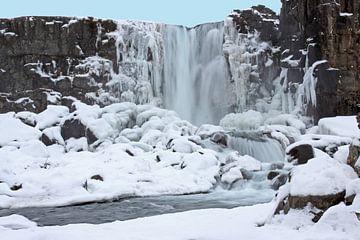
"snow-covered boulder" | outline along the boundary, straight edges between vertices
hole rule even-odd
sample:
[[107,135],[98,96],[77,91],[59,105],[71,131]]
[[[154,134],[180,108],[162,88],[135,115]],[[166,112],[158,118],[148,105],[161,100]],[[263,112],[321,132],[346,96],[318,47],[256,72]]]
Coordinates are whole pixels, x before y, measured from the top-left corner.
[[258,171],[262,170],[262,166],[261,162],[248,155],[241,156],[236,152],[232,152],[226,157],[225,162],[222,167],[220,171],[220,179],[222,183],[228,185],[228,188],[231,188],[233,184],[240,180],[246,179],[250,179],[252,176],[251,172]]
[[36,139],[39,139],[41,135],[40,131],[32,127],[25,124],[20,120],[16,118],[14,113],[9,112],[9,113],[4,114],[0,114],[0,146],[5,146],[10,144],[14,142],[23,142]]
[[324,118],[320,119],[319,123],[318,124],[319,128],[319,132],[320,134],[333,135],[347,137],[356,138],[360,138],[360,130],[358,127],[358,123],[356,119],[356,116],[336,116],[338,117]]
[[[345,201],[346,191],[349,186],[349,184],[358,177],[351,167],[327,156],[311,159],[305,164],[296,166],[292,169],[289,182],[284,186],[280,188],[277,199],[279,204],[278,207],[277,212],[284,210],[286,214],[291,209],[302,209],[309,205],[319,210],[324,211],[333,206]],[[318,221],[318,217],[313,219]]]

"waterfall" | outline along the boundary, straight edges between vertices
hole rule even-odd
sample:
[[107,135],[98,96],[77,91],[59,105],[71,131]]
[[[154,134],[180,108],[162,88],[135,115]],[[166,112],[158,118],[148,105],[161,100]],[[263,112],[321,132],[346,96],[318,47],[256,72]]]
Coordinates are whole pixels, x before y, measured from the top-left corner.
[[260,161],[269,163],[274,162],[284,162],[284,151],[281,146],[280,143],[273,139],[265,138],[255,139],[251,137],[231,137],[229,140],[229,147],[239,152],[240,155],[247,155],[251,156]]
[[221,22],[201,25],[191,29],[181,26],[177,26],[165,25],[164,30],[164,65],[163,84],[164,104],[166,108],[175,110],[183,118],[197,125],[207,123],[218,124],[220,119],[228,112],[227,107],[226,88],[228,78],[227,67],[222,49],[223,39],[224,24]]

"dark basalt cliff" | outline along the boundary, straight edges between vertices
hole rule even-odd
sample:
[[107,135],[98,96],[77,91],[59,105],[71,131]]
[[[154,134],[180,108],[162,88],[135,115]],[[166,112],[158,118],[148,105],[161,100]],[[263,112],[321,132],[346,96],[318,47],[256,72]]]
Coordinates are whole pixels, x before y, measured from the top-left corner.
[[[258,33],[260,41],[269,43],[274,48],[282,51],[264,51],[255,57],[265,64],[269,58],[272,63],[271,67],[263,67],[253,64],[248,85],[258,85],[255,96],[264,89],[261,82],[266,80],[266,96],[271,95],[272,81],[278,76],[285,93],[296,94],[299,87],[310,76],[315,82],[316,102],[304,98],[306,114],[314,117],[315,122],[322,117],[338,115],[348,115],[357,113],[356,105],[360,102],[360,2],[353,0],[282,0],[282,7],[280,17],[264,6],[259,6],[243,11],[235,10],[231,16],[239,34]],[[63,96],[72,96],[91,104],[93,99],[87,97],[89,93],[95,93],[102,89],[106,92],[106,83],[111,77],[111,72],[117,72],[122,56],[117,56],[116,40],[107,34],[117,30],[117,23],[110,20],[100,20],[91,18],[77,19],[62,17],[23,17],[12,19],[0,19],[0,112],[28,110],[38,112],[43,111],[50,99],[59,98],[56,92]],[[91,66],[91,60],[86,58],[97,56],[101,66]],[[153,61],[152,51],[148,51],[145,61]],[[71,100],[60,97],[60,103],[68,105]]]
[[298,61],[298,66],[283,66],[289,69],[288,74],[289,81],[296,82],[301,82],[306,70],[319,60],[326,60],[329,62],[322,62],[316,66],[313,73],[317,79],[316,91],[317,103],[316,107],[310,106],[307,113],[314,116],[316,121],[322,117],[338,115],[347,115],[357,113],[356,106],[360,101],[360,53],[358,50],[360,47],[360,2],[355,0],[282,0],[282,6],[280,18],[281,45],[283,52],[283,59],[293,56],[290,58]]
[[[99,87],[95,84],[91,85],[91,81],[101,82],[107,80],[109,72],[103,72],[97,75],[89,73],[89,68],[79,67],[83,60],[88,57],[98,55],[116,62],[116,54],[114,40],[106,38],[105,34],[116,30],[117,26],[113,21],[101,20],[89,18],[79,20],[63,17],[23,17],[12,19],[0,19],[0,93],[0,112],[26,110],[38,112],[46,109],[47,96],[53,90],[58,92],[65,96],[73,96],[86,102],[85,94]],[[107,41],[102,41],[105,37]]]

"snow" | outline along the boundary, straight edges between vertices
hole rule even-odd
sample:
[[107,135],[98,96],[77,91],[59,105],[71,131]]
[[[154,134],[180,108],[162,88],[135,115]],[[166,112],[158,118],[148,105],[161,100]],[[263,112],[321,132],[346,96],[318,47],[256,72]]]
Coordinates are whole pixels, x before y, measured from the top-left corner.
[[[132,103],[120,103],[102,108],[96,105],[91,106],[78,102],[74,102],[73,107],[75,111],[70,113],[66,107],[49,105],[48,109],[38,114],[20,113],[17,117],[33,119],[36,123],[36,127],[30,127],[19,120],[14,113],[0,114],[1,131],[8,134],[1,135],[0,162],[0,170],[2,185],[0,189],[0,207],[50,206],[59,206],[91,201],[109,200],[123,196],[143,196],[165,194],[180,194],[210,191],[215,185],[220,169],[220,160],[217,153],[209,149],[204,148],[196,142],[201,140],[200,136],[195,135],[197,128],[188,122],[178,118],[175,112],[157,108],[149,105],[136,105]],[[60,133],[61,125],[66,119],[80,119],[99,139],[96,144],[89,146],[86,137],[77,139],[71,138],[64,141]],[[39,139],[42,133],[56,144],[45,146]],[[91,176],[99,174],[103,177],[104,182],[90,180]],[[11,191],[10,186],[22,184],[22,188],[17,191]],[[45,128],[41,133],[38,129]]]
[[347,183],[354,179],[358,177],[352,168],[329,157],[323,156],[324,157],[319,157],[309,160],[307,164],[303,165],[296,166],[292,171],[292,175],[290,185],[290,194],[293,196],[321,196],[339,193],[345,190]]
[[309,134],[304,134],[299,137],[298,141],[288,146],[288,147],[286,151],[287,153],[290,149],[303,144],[309,144],[313,146],[314,148],[325,149],[328,147],[335,146],[342,146],[351,144],[353,141],[351,138],[347,137],[342,137],[333,135],[329,135]]
[[67,116],[69,114],[69,110],[66,106],[61,106],[49,105],[46,110],[40,113],[36,116],[36,120],[37,124],[36,123],[36,128],[42,130],[49,127],[53,126],[59,123],[63,117]]
[[360,129],[358,128],[358,124],[356,118],[356,116],[339,116],[335,117],[327,118],[320,119],[319,124],[318,122],[319,129],[319,133],[322,134],[341,136],[355,138],[360,138]]
[[19,142],[27,141],[32,139],[36,139],[40,137],[41,133],[40,131],[24,124],[18,119],[15,118],[15,114],[10,112],[4,114],[0,114],[0,146],[8,145],[9,144],[16,141]]
[[4,217],[0,217],[0,233],[1,231],[1,227],[14,230],[25,229],[33,228],[37,226],[38,225],[34,222],[33,222],[22,216],[13,214],[15,215],[12,215]]
[[348,17],[353,16],[353,13],[341,12],[340,11],[340,16],[343,16]]
[[[219,240],[228,239],[228,240],[241,238],[258,240],[269,239],[279,239],[279,237],[286,239],[312,239],[325,240],[329,239],[338,240],[342,239],[355,240],[358,238],[358,231],[360,224],[356,217],[348,207],[341,205],[331,208],[328,212],[324,214],[324,218],[317,224],[313,224],[306,213],[299,211],[294,211],[289,216],[279,215],[270,223],[260,226],[265,220],[272,207],[272,203],[232,209],[219,209],[197,210],[180,213],[163,215],[119,222],[121,221],[99,225],[81,224],[64,226],[44,227],[34,227],[14,231],[6,228],[0,228],[0,231],[2,240],[25,240],[29,239],[58,240],[76,239],[81,240],[104,239],[108,240],[121,238],[130,240],[135,239],[139,240],[144,239],[171,239],[175,240],[196,239],[210,239]],[[337,218],[342,220],[337,222]]]
[[347,163],[347,161],[349,154],[349,146],[351,145],[343,145],[345,146],[340,146],[338,149],[338,151],[336,151],[333,157],[338,161],[343,163]]
[[224,127],[225,128],[235,128],[241,130],[255,130],[259,128],[262,125],[263,121],[263,117],[261,113],[256,111],[250,110],[249,111],[242,113],[231,113],[225,116],[220,122],[220,126]]

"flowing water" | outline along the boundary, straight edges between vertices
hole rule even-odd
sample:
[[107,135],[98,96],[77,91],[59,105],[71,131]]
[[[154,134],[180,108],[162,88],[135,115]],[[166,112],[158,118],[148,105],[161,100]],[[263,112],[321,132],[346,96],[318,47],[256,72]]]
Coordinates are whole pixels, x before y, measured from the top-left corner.
[[197,125],[208,123],[217,124],[222,117],[226,114],[228,110],[225,106],[226,100],[225,96],[228,74],[222,47],[223,41],[223,22],[200,25],[190,29],[185,27],[166,25],[164,31],[164,102],[166,108],[175,110],[181,117]]
[[239,152],[240,155],[247,155],[251,156],[260,161],[265,163],[278,162],[282,162],[284,158],[284,151],[281,146],[279,142],[273,139],[266,138],[264,139],[258,139],[256,140],[247,138],[239,137],[231,137],[229,141],[229,147]]
[[[224,22],[200,25],[191,29],[179,26],[164,25],[162,30],[164,55],[162,60],[160,54],[155,54],[161,51],[160,39],[155,38],[153,46],[159,46],[158,48],[153,47],[152,57],[158,65],[151,75],[151,79],[154,95],[158,96],[162,90],[164,104],[166,108],[175,110],[180,116],[196,125],[207,123],[218,124],[220,119],[229,111],[226,94],[229,77],[228,68],[223,55],[223,48]],[[167,196],[130,198],[115,202],[99,203],[76,206],[44,208],[0,209],[0,216],[5,216],[11,214],[21,214],[42,225],[62,225],[74,223],[103,223],[118,220],[125,220],[167,213],[171,213],[189,210],[209,208],[230,208],[267,202],[274,196],[274,191],[270,189],[269,182],[266,178],[266,170],[254,173],[253,179],[246,181],[241,181],[230,192],[219,188],[208,194],[203,194],[179,196]],[[237,151],[242,155],[249,155],[265,163],[271,163],[282,162],[284,158],[280,144],[274,140],[241,134],[236,134],[229,139],[229,147]],[[118,60],[125,62],[120,65],[120,69],[132,69],[127,64],[134,57],[131,53],[143,48],[146,37],[139,37],[140,41],[133,41],[140,45],[126,44],[126,38],[119,37]],[[147,76],[150,68],[148,61],[139,61],[144,63],[142,68],[136,71],[142,77]],[[134,32],[132,28],[128,29],[124,27],[122,31],[128,34],[130,39]],[[141,56],[145,58],[148,53],[144,52]],[[153,32],[157,25],[149,25],[154,27]],[[163,60],[162,71],[160,66]]]
[[190,210],[213,208],[232,208],[240,206],[244,206],[268,202],[273,197],[274,192],[269,189],[260,192],[250,188],[244,191],[227,191],[221,190],[208,194],[202,194],[178,196],[164,196],[154,197],[130,198],[115,202],[103,203],[97,203],[78,206],[43,208],[0,209],[0,216],[7,216],[11,214],[19,214],[24,216],[31,220],[36,222],[41,226],[63,225],[81,223],[99,224],[119,220],[126,220],[168,213],[172,213]]

